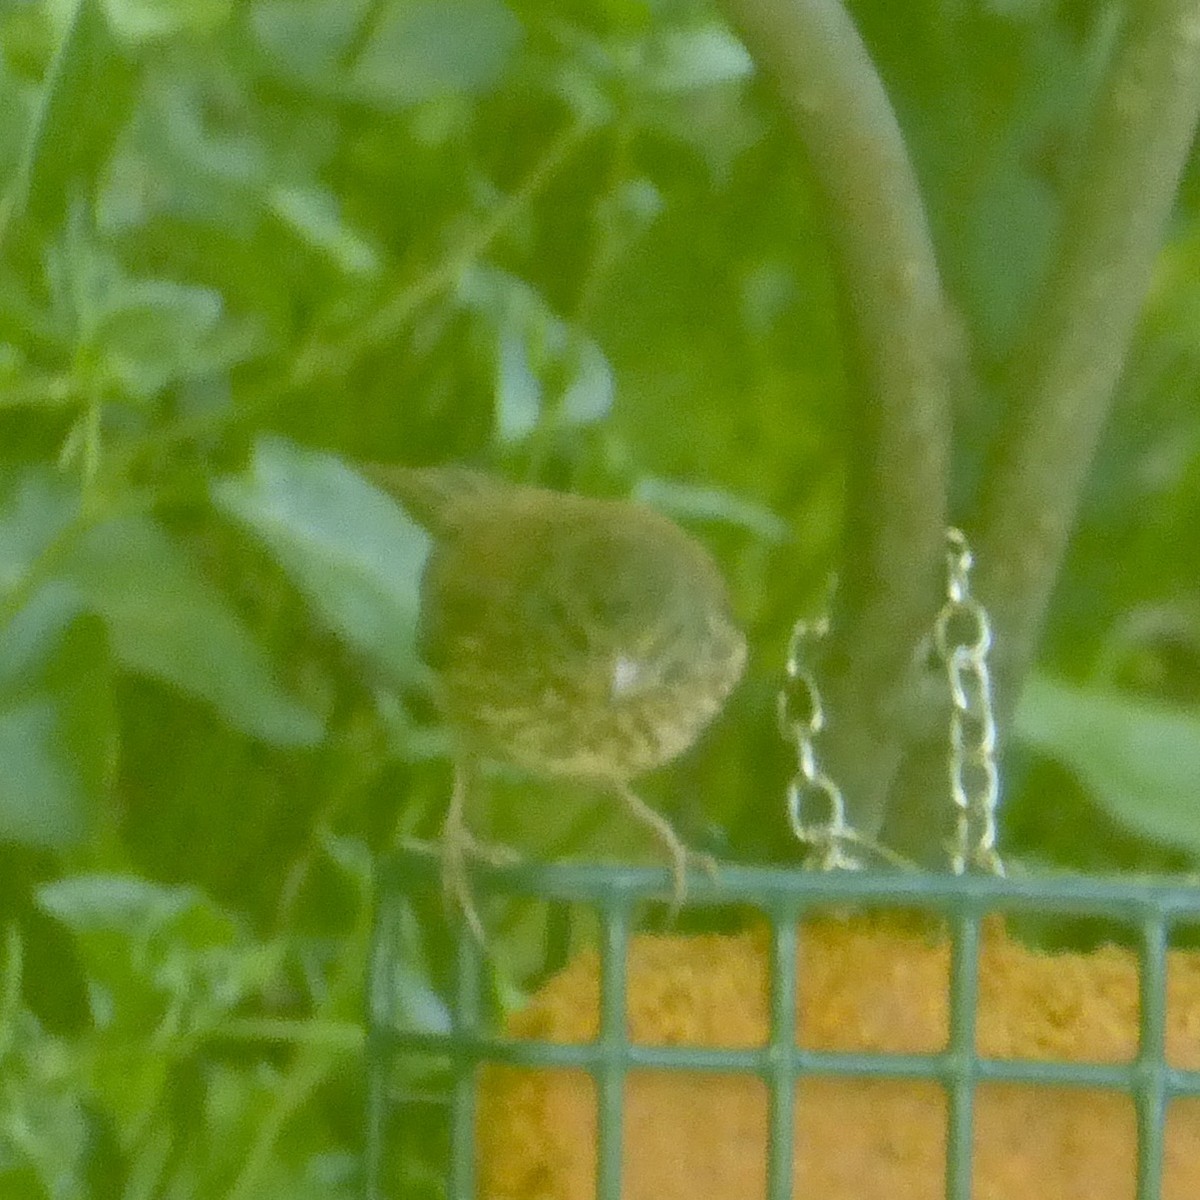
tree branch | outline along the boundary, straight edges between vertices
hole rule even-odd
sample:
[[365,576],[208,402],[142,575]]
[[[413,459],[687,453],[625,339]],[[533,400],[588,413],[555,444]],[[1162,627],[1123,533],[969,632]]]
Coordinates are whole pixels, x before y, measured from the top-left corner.
[[[973,530],[978,563],[976,590],[991,613],[996,633],[993,668],[997,714],[1002,738],[1034,658],[1090,466],[1113,400],[1200,113],[1200,0],[1140,0],[1128,6],[1127,24],[1100,95],[1084,147],[1082,169],[1067,200],[1057,259],[1008,368],[1006,431],[986,472]],[[931,788],[945,792],[945,747],[931,745],[910,757],[899,782],[890,833],[893,844],[912,850],[930,839],[925,813]]]
[[752,55],[781,98],[823,189],[845,297],[857,397],[846,539],[834,636],[821,677],[831,723],[821,749],[827,768],[843,787],[855,827],[875,834],[903,751],[902,730],[894,716],[907,687],[915,646],[930,627],[937,603],[944,530],[950,429],[949,378],[960,349],[943,296],[926,216],[898,123],[860,37],[838,0],[725,0],[725,6]]
[[1083,155],[1084,166],[1068,199],[1059,256],[1009,368],[1012,414],[985,479],[977,522],[978,590],[992,614],[998,634],[994,670],[1001,721],[1010,716],[1033,658],[1094,453],[1112,404],[1200,113],[1200,0],[1142,0],[1129,6],[1128,24],[1099,100]]

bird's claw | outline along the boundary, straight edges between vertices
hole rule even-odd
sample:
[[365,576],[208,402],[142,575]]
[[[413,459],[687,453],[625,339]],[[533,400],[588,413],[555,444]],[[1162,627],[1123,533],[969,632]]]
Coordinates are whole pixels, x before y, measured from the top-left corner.
[[469,876],[469,859],[475,858],[495,867],[511,866],[521,861],[521,856],[512,848],[499,844],[480,841],[463,827],[444,831],[441,847],[443,893],[451,910],[460,912],[474,936],[481,945],[486,944],[484,927],[475,902]]
[[672,897],[667,920],[673,924],[678,918],[686,901],[687,885],[687,873],[690,866],[701,870],[713,880],[719,877],[719,867],[716,859],[709,854],[692,850],[676,838],[673,842],[665,842],[671,855]]

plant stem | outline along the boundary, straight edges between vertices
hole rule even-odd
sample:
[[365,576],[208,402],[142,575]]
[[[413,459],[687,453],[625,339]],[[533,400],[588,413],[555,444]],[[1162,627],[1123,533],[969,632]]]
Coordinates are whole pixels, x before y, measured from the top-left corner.
[[851,432],[847,529],[832,643],[821,676],[831,722],[821,746],[826,767],[843,788],[853,824],[868,837],[876,834],[903,750],[903,733],[893,714],[905,701],[916,647],[930,627],[937,605],[945,519],[950,430],[950,380],[966,358],[941,286],[925,209],[894,112],[857,31],[838,0],[724,0],[758,66],[774,83],[824,192],[846,305],[856,407]]
[[355,329],[329,344],[312,343],[300,354],[291,373],[280,386],[290,392],[303,390],[326,376],[345,374],[365,353],[391,342],[402,333],[413,313],[436,295],[454,285],[465,270],[476,262],[497,237],[525,212],[534,197],[543,190],[569,160],[590,131],[587,125],[573,123],[562,130],[520,185],[441,262],[414,281],[400,285],[388,299]]
[[[1002,742],[1035,655],[1093,457],[1113,401],[1200,115],[1200,0],[1141,0],[1132,5],[1088,129],[1079,173],[1067,198],[1058,255],[1006,370],[1008,410],[1002,437],[986,471],[975,518],[970,523],[978,564],[975,590],[991,614],[996,635],[992,663],[997,721]],[[945,794],[945,739],[912,753],[897,787],[890,839],[904,851],[929,838],[923,817],[931,790]]]
[[1128,23],[1095,112],[1083,158],[1084,166],[1068,198],[1058,258],[1007,370],[1012,413],[986,475],[977,518],[978,591],[991,612],[998,636],[994,666],[999,717],[1007,723],[1033,658],[1094,454],[1112,404],[1200,115],[1200,0],[1144,0],[1129,6]]
[[574,122],[560,131],[513,193],[466,235],[443,259],[425,269],[419,277],[399,283],[388,297],[353,329],[327,339],[312,337],[299,348],[289,370],[250,390],[232,413],[204,414],[176,422],[126,446],[109,451],[119,473],[140,456],[152,451],[164,455],[183,443],[208,436],[226,434],[235,429],[253,429],[279,402],[349,373],[364,355],[401,337],[414,313],[456,282],[528,208],[533,199],[552,182],[591,132],[588,125]]

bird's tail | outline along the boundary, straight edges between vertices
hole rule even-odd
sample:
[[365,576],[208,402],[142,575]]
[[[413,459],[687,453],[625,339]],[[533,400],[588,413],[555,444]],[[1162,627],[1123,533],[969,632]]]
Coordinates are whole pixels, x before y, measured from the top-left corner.
[[474,507],[503,488],[504,484],[488,474],[465,467],[447,466],[421,468],[382,463],[363,463],[358,467],[366,477],[398,500],[414,519],[436,537],[452,533],[459,523],[461,513],[468,507]]

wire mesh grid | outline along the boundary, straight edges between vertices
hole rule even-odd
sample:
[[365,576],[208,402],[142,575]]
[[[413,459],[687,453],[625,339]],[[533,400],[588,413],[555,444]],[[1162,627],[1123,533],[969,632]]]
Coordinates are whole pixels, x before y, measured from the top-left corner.
[[[1178,1097],[1200,1097],[1200,1071],[1171,1067],[1165,1054],[1167,948],[1173,927],[1200,919],[1200,888],[1185,882],[1078,878],[1020,878],[869,872],[816,873],[753,867],[723,866],[718,880],[700,876],[692,881],[689,904],[752,907],[770,922],[770,1038],[758,1049],[731,1049],[635,1044],[626,1026],[627,951],[641,907],[669,895],[669,877],[661,870],[591,866],[534,866],[478,873],[479,893],[591,907],[600,918],[600,1036],[586,1044],[514,1040],[493,1029],[481,1006],[483,951],[468,931],[455,933],[448,1029],[406,1028],[396,1021],[397,972],[403,967],[396,943],[397,918],[408,897],[437,894],[436,859],[409,851],[391,858],[381,871],[368,1000],[366,1199],[398,1200],[386,1144],[392,1120],[391,1069],[397,1061],[439,1059],[450,1066],[448,1163],[443,1187],[448,1200],[473,1200],[475,1193],[476,1076],[481,1064],[582,1069],[594,1078],[597,1109],[596,1195],[601,1200],[621,1197],[623,1103],[627,1075],[636,1070],[742,1073],[761,1079],[769,1092],[766,1185],[767,1200],[789,1200],[793,1195],[796,1084],[807,1076],[933,1081],[947,1096],[945,1193],[949,1200],[971,1197],[973,1113],[976,1089],[984,1082],[1103,1089],[1131,1096],[1137,1113],[1137,1200],[1159,1200],[1167,1105]],[[1132,1060],[1118,1064],[981,1058],[976,1046],[981,924],[993,913],[1114,920],[1136,933],[1139,965],[1139,1050]],[[949,1039],[942,1051],[926,1054],[820,1051],[799,1046],[796,1035],[798,923],[808,915],[852,907],[926,912],[944,920],[951,942]]]

